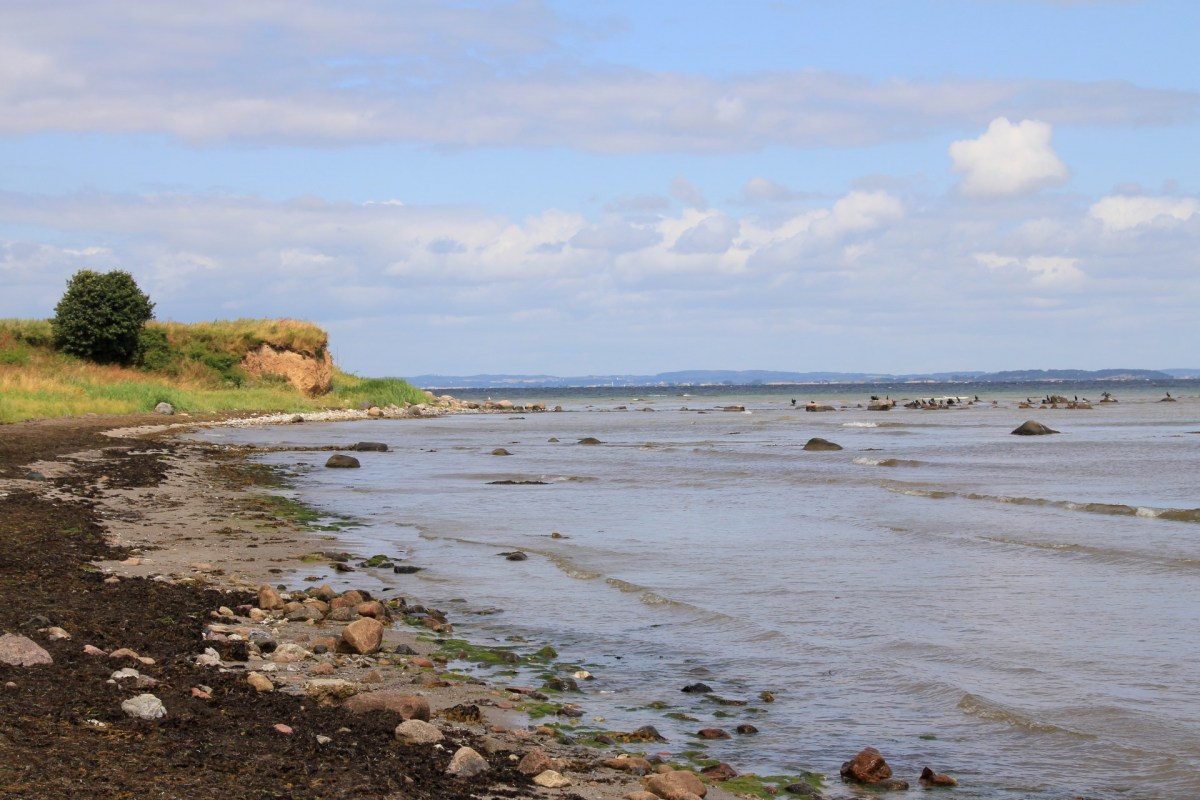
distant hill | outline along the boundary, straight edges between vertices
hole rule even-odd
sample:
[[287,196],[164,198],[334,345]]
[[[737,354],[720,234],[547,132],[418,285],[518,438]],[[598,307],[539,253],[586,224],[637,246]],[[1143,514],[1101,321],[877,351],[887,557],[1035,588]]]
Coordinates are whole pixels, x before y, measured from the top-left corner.
[[571,376],[487,374],[466,376],[420,375],[408,379],[416,386],[444,389],[478,388],[483,389],[511,389],[628,386],[773,385],[844,383],[877,383],[934,382],[939,383],[1105,381],[1167,381],[1179,378],[1200,378],[1200,369],[1147,370],[1141,369],[1107,369],[1103,370],[1016,370],[996,372],[970,371],[911,374],[828,372],[800,372],[757,370],[685,370],[646,375],[626,374]]

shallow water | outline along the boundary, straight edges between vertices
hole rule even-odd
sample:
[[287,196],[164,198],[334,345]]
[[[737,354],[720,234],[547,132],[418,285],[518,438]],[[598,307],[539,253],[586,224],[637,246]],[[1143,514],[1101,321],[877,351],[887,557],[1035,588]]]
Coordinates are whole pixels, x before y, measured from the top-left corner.
[[[986,402],[945,411],[843,409],[818,415],[792,408],[787,393],[731,388],[705,398],[619,394],[617,390],[536,398],[564,405],[565,413],[487,415],[215,430],[204,438],[265,444],[388,443],[389,453],[358,453],[362,470],[322,470],[327,453],[272,453],[270,462],[308,467],[297,480],[301,498],[366,523],[342,536],[346,547],[401,557],[426,569],[415,575],[380,575],[378,584],[451,611],[458,632],[485,641],[517,633],[535,643],[548,642],[596,675],[579,702],[611,731],[653,723],[670,738],[663,751],[700,749],[694,730],[752,722],[761,733],[707,744],[708,755],[763,774],[812,770],[834,776],[827,794],[850,793],[835,780],[839,764],[866,745],[880,748],[899,776],[912,782],[925,764],[959,777],[958,797],[1188,797],[1200,791],[1200,396],[1176,388],[1177,403],[1157,403],[1161,389],[1123,390],[1120,403],[1088,410],[1018,409],[1015,401],[1043,389],[1022,387],[983,396]],[[678,690],[697,679],[748,706],[725,706]],[[1017,437],[1008,432],[1029,418],[1063,431],[1059,436]],[[854,405],[867,399],[857,388],[816,396],[817,401]],[[644,709],[661,700],[700,722],[678,722]],[[840,443],[841,452],[806,452],[802,445],[815,435]],[[496,553],[520,549],[531,557],[510,563]],[[718,410],[731,402],[746,405],[747,414]],[[369,577],[361,572],[339,578],[357,586]],[[502,480],[545,482],[541,485],[491,485]],[[776,703],[759,702],[760,691],[774,692]],[[603,445],[577,444],[589,435]]]

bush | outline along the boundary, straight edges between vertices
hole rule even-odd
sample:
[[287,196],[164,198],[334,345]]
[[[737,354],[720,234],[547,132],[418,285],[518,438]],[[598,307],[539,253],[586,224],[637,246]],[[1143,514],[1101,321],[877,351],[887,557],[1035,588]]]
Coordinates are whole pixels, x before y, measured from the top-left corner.
[[95,362],[129,364],[138,353],[140,334],[146,322],[153,318],[153,304],[127,271],[114,271],[102,274],[91,270],[81,270],[70,278],[66,292],[57,304],[52,322],[55,346],[66,353]]

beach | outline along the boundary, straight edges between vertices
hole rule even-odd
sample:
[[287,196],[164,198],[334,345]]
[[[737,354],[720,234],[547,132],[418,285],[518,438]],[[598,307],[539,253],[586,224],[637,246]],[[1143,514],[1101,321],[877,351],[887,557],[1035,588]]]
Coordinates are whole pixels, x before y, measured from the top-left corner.
[[[32,641],[53,662],[24,667],[0,663],[0,793],[16,798],[169,796],[175,798],[341,797],[424,798],[556,797],[595,800],[625,797],[644,788],[637,769],[603,767],[615,753],[565,743],[557,728],[534,725],[518,708],[533,688],[505,687],[445,673],[445,659],[416,627],[388,623],[382,648],[361,654],[313,644],[324,635],[335,643],[347,624],[308,618],[288,622],[280,611],[265,610],[261,587],[281,587],[284,598],[303,599],[304,557],[329,546],[328,538],[303,530],[267,508],[244,467],[245,450],[178,439],[178,433],[220,420],[164,421],[163,417],[59,419],[5,426],[0,437],[0,513],[6,537],[0,571],[4,598],[0,633]],[[444,738],[436,744],[402,744],[394,733],[405,714],[392,710],[351,712],[344,698],[398,694],[425,699],[428,719]],[[481,756],[487,768],[475,775],[447,775],[453,757],[468,746]],[[146,694],[159,699],[166,715],[141,720],[123,709],[123,702]],[[533,781],[550,769],[564,785],[545,789]],[[445,617],[410,600],[423,619]],[[536,771],[528,765],[530,752],[546,754]],[[707,787],[707,797],[731,797],[716,787]],[[270,689],[254,683],[251,672],[267,679]]]
[[[839,767],[866,747],[877,747],[912,789],[925,766],[959,778],[953,796],[969,798],[1173,797],[1195,779],[1189,585],[1194,571],[1195,398],[1164,404],[1149,392],[1097,410],[1021,408],[1024,389],[1012,398],[949,409],[873,412],[843,396],[820,397],[836,411],[812,415],[772,391],[715,397],[562,397],[566,413],[514,409],[426,418],[353,412],[244,419],[86,418],[7,426],[0,438],[0,503],[9,545],[0,575],[7,599],[0,633],[28,635],[54,657],[54,665],[2,669],[6,758],[0,786],[29,798],[60,797],[80,780],[94,782],[97,796],[138,796],[169,788],[173,797],[637,797],[644,777],[604,764],[620,750],[716,773],[707,779],[707,796],[812,793],[802,775],[818,772],[824,798],[878,796],[879,789],[841,780]],[[445,739],[436,745],[398,744],[394,731],[417,696]],[[345,652],[346,627],[363,615],[382,619],[383,641],[365,653]],[[518,768],[531,751],[544,751],[569,785],[544,789]],[[151,721],[129,720],[120,703],[141,692],[160,696],[168,715]],[[489,770],[468,781],[444,774],[461,746],[480,752]],[[1009,435],[1031,413],[1063,434],[1029,438]],[[361,459],[361,469],[327,469],[334,452]],[[809,453],[805,442],[817,434],[843,449]],[[387,698],[393,710],[359,713],[353,710]],[[112,679],[125,666],[142,676]]]

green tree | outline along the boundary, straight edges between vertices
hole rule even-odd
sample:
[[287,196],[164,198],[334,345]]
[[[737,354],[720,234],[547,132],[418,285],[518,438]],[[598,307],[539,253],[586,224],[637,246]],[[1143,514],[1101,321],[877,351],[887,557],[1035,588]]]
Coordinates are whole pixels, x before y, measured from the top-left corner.
[[69,279],[66,292],[57,304],[52,324],[55,345],[64,352],[100,363],[130,363],[138,352],[139,337],[146,322],[153,318],[153,304],[128,272],[118,270],[105,273],[82,269]]

